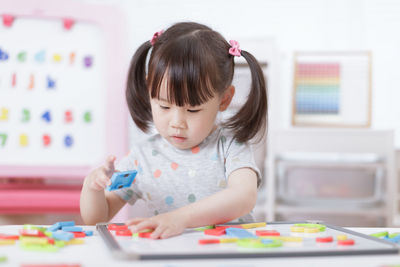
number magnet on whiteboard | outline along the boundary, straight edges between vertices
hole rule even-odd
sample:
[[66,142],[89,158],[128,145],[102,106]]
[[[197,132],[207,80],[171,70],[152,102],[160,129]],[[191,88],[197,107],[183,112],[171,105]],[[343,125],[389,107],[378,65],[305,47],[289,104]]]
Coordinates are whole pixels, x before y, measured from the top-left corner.
[[12,87],[15,87],[17,82],[17,80],[16,73],[14,73],[12,74],[11,83]]
[[53,55],[53,61],[57,63],[61,62],[62,58],[63,57],[59,54],[57,53]]
[[17,58],[19,62],[25,62],[27,57],[27,53],[25,51],[21,51],[21,52],[17,54]]
[[29,122],[30,120],[30,111],[27,109],[23,109],[22,112],[23,115],[21,121],[24,122]]
[[44,134],[43,137],[43,145],[46,147],[50,145],[51,143],[51,138],[48,134]]
[[70,64],[73,65],[75,61],[75,56],[77,55],[73,52],[71,52],[69,57],[70,61]]
[[41,63],[45,61],[45,52],[46,51],[42,50],[40,51],[37,53],[36,53],[34,57],[37,62]]
[[7,121],[8,119],[8,114],[9,110],[6,108],[1,108],[0,111],[0,121]]
[[92,116],[90,111],[88,111],[84,113],[83,117],[85,122],[88,123],[92,121]]
[[5,146],[8,135],[5,133],[0,133],[0,146],[4,147]]
[[64,139],[64,143],[66,147],[71,147],[73,144],[73,140],[72,136],[68,135],[66,135]]
[[56,81],[48,76],[47,77],[47,88],[50,89],[54,89],[56,85]]
[[36,84],[34,82],[35,78],[34,80],[34,76],[32,73],[30,76],[29,82],[28,89],[31,90],[34,88],[34,84]]
[[20,146],[25,147],[27,146],[29,142],[28,141],[28,136],[26,134],[22,134],[19,136],[19,140]]
[[5,61],[9,58],[9,54],[4,50],[3,51],[0,47],[0,61]]
[[51,122],[51,115],[50,111],[46,111],[42,114],[41,118],[42,116],[42,119],[49,123]]
[[68,18],[64,18],[66,19],[63,19],[63,25],[64,29],[69,30],[71,29],[75,22],[74,20]]
[[6,14],[3,14],[3,25],[7,27],[11,27],[14,21],[14,16]]
[[93,60],[92,56],[88,56],[84,57],[83,61],[84,65],[86,68],[90,68],[92,66],[93,62]]
[[65,112],[65,123],[70,123],[74,120],[73,119],[72,111],[68,110],[66,111]]

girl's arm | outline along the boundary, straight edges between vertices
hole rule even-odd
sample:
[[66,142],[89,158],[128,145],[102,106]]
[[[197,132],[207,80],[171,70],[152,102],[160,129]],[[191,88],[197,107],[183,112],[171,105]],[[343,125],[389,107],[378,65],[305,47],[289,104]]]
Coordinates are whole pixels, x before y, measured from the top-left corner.
[[105,192],[105,188],[111,183],[110,178],[115,170],[114,165],[115,157],[111,155],[107,160],[104,166],[102,166],[94,170],[86,177],[84,181],[80,199],[80,208],[81,216],[85,224],[95,224],[101,222],[106,222],[113,218],[118,211],[124,206],[125,202],[117,195],[111,192]]
[[225,189],[199,201],[165,214],[161,214],[148,219],[140,218],[134,219],[127,222],[128,225],[136,225],[131,229],[136,232],[148,228],[155,229],[151,237],[154,238],[165,238],[182,233],[185,228],[192,228],[202,226],[225,223],[244,215],[250,212],[255,207],[257,196],[257,176],[256,172],[249,168],[241,168],[231,173],[228,179],[228,187]]

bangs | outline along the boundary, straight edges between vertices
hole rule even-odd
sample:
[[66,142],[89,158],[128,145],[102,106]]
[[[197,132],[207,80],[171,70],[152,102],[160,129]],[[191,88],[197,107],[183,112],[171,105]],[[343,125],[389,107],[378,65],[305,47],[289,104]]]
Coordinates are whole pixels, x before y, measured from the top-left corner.
[[[190,40],[182,41],[178,40],[170,45],[156,52],[150,60],[148,78],[148,84],[151,98],[156,98],[160,100],[161,90],[166,90],[168,102],[180,106],[197,106],[203,104],[216,95],[218,88],[216,88],[217,80],[216,70],[214,61],[210,57],[210,53],[207,52],[204,46]],[[168,51],[168,53],[163,53],[163,50]],[[155,65],[150,62],[157,62]]]

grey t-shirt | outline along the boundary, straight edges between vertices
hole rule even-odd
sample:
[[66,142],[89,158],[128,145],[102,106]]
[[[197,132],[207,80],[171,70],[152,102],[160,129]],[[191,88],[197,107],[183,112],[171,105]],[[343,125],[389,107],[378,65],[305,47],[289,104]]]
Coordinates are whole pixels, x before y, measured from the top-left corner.
[[[226,129],[218,127],[202,143],[191,149],[183,150],[175,147],[158,134],[150,136],[142,142],[133,145],[129,154],[116,163],[116,170],[123,171],[135,169],[138,173],[131,187],[114,191],[118,196],[132,205],[139,199],[144,200],[145,204],[151,213],[155,215],[171,211],[212,195],[226,188],[229,175],[234,171],[241,168],[252,168],[257,174],[259,186],[260,182],[260,173],[255,163],[251,147],[246,143],[240,143],[233,139],[233,134]],[[251,213],[238,219],[240,221],[250,222],[255,221]]]

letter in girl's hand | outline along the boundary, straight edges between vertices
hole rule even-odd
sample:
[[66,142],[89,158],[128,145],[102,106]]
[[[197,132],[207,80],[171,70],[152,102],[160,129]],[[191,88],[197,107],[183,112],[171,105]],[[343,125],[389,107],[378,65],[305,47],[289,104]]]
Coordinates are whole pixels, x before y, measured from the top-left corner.
[[107,191],[111,191],[120,189],[125,188],[131,186],[131,185],[133,182],[137,173],[137,171],[135,170],[129,170],[131,171],[120,172],[116,172],[112,175],[111,180],[111,185],[107,186]]

